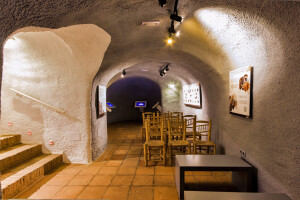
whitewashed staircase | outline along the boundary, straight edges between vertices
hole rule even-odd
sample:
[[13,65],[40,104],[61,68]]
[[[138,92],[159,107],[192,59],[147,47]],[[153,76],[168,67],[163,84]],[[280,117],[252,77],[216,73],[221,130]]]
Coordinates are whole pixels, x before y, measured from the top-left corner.
[[41,144],[32,144],[28,145],[20,143],[21,135],[4,135],[0,137],[0,168],[1,176],[2,198],[5,199],[12,198],[18,194],[22,192],[31,186],[35,182],[62,164],[63,160],[62,155],[51,155],[43,154]]

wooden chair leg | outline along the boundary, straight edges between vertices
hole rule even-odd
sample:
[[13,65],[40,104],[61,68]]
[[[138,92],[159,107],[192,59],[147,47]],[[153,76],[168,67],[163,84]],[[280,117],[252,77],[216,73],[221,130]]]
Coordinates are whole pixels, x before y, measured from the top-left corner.
[[194,154],[196,154],[196,144],[194,142],[193,147]]
[[163,158],[164,166],[166,166],[166,145],[163,145]]
[[202,154],[202,149],[200,144],[199,147],[199,154]]
[[169,147],[169,166],[172,166],[172,148],[170,144]]
[[146,168],[148,165],[148,154],[147,156],[148,152],[147,146],[148,145],[144,144],[144,160]]
[[191,146],[192,145],[188,144],[188,154],[191,154]]
[[213,148],[214,146],[214,156],[216,153],[216,148],[214,144]]

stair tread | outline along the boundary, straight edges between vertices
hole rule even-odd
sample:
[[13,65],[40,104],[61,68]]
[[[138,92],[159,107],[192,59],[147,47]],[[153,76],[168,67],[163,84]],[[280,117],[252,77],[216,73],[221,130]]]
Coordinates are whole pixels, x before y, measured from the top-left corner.
[[0,140],[6,138],[20,136],[18,134],[14,135],[10,135],[9,134],[5,135],[0,135]]
[[20,145],[15,145],[15,146],[4,149],[5,150],[0,150],[0,160],[16,154],[18,154],[18,153],[28,149],[32,148],[36,146],[40,145],[42,144],[18,144]]
[[2,172],[1,173],[1,179],[3,180],[12,175],[23,169],[27,168],[26,167],[31,165],[39,161],[48,156],[50,155],[47,154],[42,154],[38,156],[26,161],[21,163],[17,166],[10,169],[6,170]]
[[43,154],[39,156],[38,156],[35,158],[23,163],[20,165],[16,167],[9,170],[5,171],[4,172],[1,176],[3,188],[8,184],[12,184],[11,183],[10,177],[12,177],[16,176],[21,177],[26,174],[27,174],[28,171],[31,171],[46,164],[47,163],[59,156],[62,156],[62,154]]
[[7,134],[3,134],[5,135],[0,135],[0,150],[4,149],[17,145],[21,143],[21,135],[15,135]]

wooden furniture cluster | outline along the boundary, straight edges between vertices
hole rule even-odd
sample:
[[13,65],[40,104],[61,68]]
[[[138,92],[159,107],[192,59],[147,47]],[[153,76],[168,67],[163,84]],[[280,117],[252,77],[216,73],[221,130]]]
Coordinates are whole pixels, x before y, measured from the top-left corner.
[[215,154],[216,151],[214,142],[211,141],[211,121],[197,120],[195,115],[185,115],[181,112],[163,113],[158,113],[146,112],[141,115],[143,116],[142,137],[144,144],[144,152],[145,164],[147,167],[150,160],[163,160],[165,166],[167,162],[167,151],[168,153],[168,159],[169,165],[171,165],[173,156],[180,154],[186,155],[187,154],[191,154],[191,149],[193,149],[193,154]]

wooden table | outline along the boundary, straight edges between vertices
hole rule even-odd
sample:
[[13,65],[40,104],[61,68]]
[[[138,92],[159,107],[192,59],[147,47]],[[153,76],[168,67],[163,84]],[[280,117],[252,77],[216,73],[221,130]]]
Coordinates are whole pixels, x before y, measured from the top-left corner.
[[282,193],[252,193],[232,192],[215,192],[195,191],[186,191],[184,192],[185,200],[216,200],[220,199],[225,200],[293,200],[290,198],[286,195]]
[[249,192],[254,191],[252,176],[255,168],[240,158],[236,156],[228,155],[175,155],[175,176],[177,192],[180,199],[184,198],[185,183],[184,177],[185,179],[185,171],[232,171],[232,183],[242,192]]

